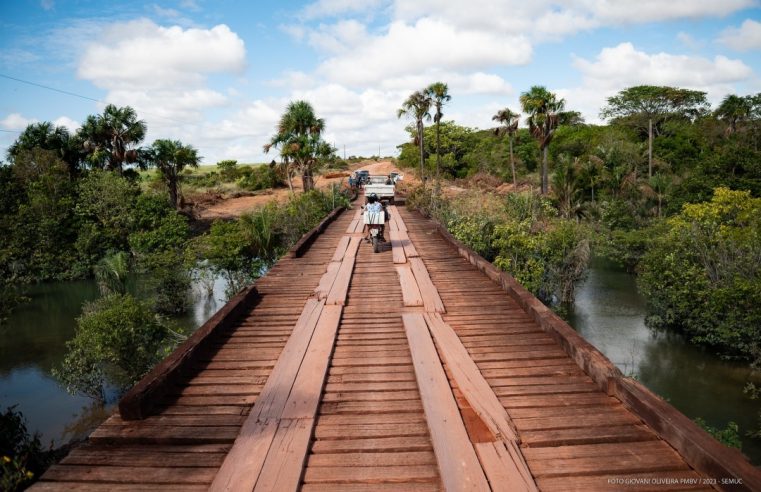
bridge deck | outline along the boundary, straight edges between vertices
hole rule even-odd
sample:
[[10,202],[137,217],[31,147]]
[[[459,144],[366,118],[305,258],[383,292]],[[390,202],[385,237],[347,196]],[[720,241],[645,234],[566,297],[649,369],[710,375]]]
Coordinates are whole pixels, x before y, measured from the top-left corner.
[[[168,392],[152,416],[140,421],[123,421],[116,413],[58,465],[51,468],[35,486],[34,490],[291,490],[326,491],[359,490],[702,490],[711,488],[674,448],[616,398],[603,392],[555,340],[503,290],[450,246],[429,221],[400,207],[387,229],[391,241],[376,255],[366,243],[357,244],[358,218],[351,210],[339,216],[300,258],[283,258],[257,285],[261,299],[234,327],[215,334],[209,350],[196,359],[194,375]],[[641,485],[623,484],[622,478],[643,479]]]

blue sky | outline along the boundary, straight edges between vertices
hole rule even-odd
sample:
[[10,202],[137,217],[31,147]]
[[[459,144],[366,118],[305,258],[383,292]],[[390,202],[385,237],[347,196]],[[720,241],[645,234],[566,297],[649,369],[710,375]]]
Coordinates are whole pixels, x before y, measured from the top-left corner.
[[[271,160],[262,150],[287,102],[307,98],[326,121],[326,138],[349,155],[393,154],[407,135],[395,111],[410,92],[438,80],[448,83],[453,98],[444,117],[472,127],[490,128],[492,115],[505,106],[517,110],[519,94],[535,84],[545,85],[567,99],[567,108],[581,111],[589,122],[599,122],[598,114],[607,97],[626,87],[642,83],[680,86],[706,91],[714,104],[728,93],[761,93],[761,7],[757,0],[566,0],[503,0],[319,0],[312,2],[264,2],[183,0],[138,2],[112,1],[17,0],[0,3],[0,139],[1,154],[29,122],[52,121],[75,130],[88,114],[100,113],[105,103],[133,106],[150,127],[146,144],[157,138],[176,138],[197,147],[207,164],[229,157],[245,162]],[[24,80],[84,97],[77,97],[10,79]]]

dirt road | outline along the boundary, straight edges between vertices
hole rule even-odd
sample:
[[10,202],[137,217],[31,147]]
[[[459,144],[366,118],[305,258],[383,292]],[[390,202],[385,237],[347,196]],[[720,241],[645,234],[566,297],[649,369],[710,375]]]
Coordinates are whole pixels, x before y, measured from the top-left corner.
[[[266,190],[262,193],[255,196],[249,196],[227,199],[217,203],[203,210],[199,214],[200,220],[230,219],[238,217],[245,213],[263,206],[272,201],[281,203],[287,201],[290,194],[289,188],[277,188]],[[351,167],[347,174],[352,171],[361,169],[369,171],[371,175],[386,175],[393,171],[397,170],[394,164],[390,161],[381,161],[379,162],[364,162]],[[348,177],[326,178],[322,176],[316,176],[315,186],[319,189],[329,188],[332,184],[347,183]],[[302,188],[301,179],[298,177],[293,180],[294,188],[298,194]]]

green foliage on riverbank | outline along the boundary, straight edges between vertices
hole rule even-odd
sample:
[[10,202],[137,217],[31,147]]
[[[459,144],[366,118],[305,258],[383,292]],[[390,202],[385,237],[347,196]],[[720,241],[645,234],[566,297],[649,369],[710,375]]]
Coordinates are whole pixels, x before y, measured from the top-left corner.
[[506,197],[475,191],[463,194],[449,200],[435,199],[429,191],[418,188],[411,193],[408,199],[408,206],[420,209],[442,223],[454,237],[461,241],[503,270],[511,274],[524,286],[544,301],[552,304],[558,302],[567,303],[573,301],[576,286],[585,276],[590,258],[591,231],[583,224],[561,219],[550,201],[530,192],[510,194]]
[[67,343],[67,354],[60,368],[54,369],[54,376],[73,394],[78,393],[105,402],[108,387],[113,387],[122,391],[136,382],[167,354],[168,350],[181,338],[169,328],[165,320],[155,314],[149,303],[139,300],[128,294],[110,294],[84,306],[82,315],[78,318],[75,337]]
[[11,492],[23,490],[36,481],[49,466],[61,457],[59,452],[43,449],[39,434],[30,434],[26,427],[26,422],[22,414],[13,407],[10,407],[0,414],[0,490]]
[[680,213],[669,219],[665,228],[654,239],[640,263],[639,283],[651,306],[652,314],[648,319],[652,326],[681,330],[694,342],[712,347],[726,356],[748,359],[761,359],[761,198],[752,198],[749,192],[733,191],[726,188],[717,188],[711,201],[685,205]]
[[315,226],[335,207],[348,206],[348,197],[334,190],[330,192],[312,191],[294,196],[286,204],[271,203],[261,209],[243,216],[235,221],[217,221],[213,223],[208,233],[195,239],[195,247],[197,254],[214,273],[223,275],[228,283],[229,294],[233,294],[256,278],[299,239],[305,233]]

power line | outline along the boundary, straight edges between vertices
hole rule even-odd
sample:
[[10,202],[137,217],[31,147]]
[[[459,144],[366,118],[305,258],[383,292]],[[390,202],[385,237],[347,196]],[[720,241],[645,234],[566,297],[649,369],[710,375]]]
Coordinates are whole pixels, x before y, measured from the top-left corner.
[[0,129],[0,132],[13,133],[23,133],[23,131],[21,130],[14,130]]
[[[71,96],[102,104],[108,104],[107,102],[72,92],[67,91],[30,81],[14,77],[0,73],[0,77],[48,90]],[[149,112],[141,110],[139,111],[145,114],[176,122],[182,124],[186,123],[183,121]]]

